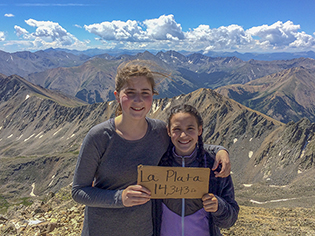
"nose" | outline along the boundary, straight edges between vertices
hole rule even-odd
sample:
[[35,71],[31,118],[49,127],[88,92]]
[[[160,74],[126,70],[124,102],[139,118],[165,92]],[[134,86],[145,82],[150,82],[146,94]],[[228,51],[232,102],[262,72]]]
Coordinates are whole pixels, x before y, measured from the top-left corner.
[[180,135],[180,137],[185,137],[186,135],[186,134],[183,130]]
[[141,102],[143,100],[141,94],[140,93],[136,93],[134,99],[135,102]]

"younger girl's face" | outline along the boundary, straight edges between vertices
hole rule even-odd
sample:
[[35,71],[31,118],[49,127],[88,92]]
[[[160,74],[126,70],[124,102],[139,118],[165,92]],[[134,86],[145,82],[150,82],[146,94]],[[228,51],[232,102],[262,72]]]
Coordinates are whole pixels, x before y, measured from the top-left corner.
[[149,83],[148,79],[144,76],[132,76],[129,80],[122,88],[120,92],[115,91],[116,100],[121,104],[122,110],[122,114],[126,117],[134,119],[140,119],[145,118],[146,114],[150,111],[152,105],[153,97],[152,85]]
[[202,135],[202,126],[199,126],[195,117],[189,113],[180,112],[173,115],[170,121],[170,127],[168,127],[168,134],[171,138],[171,140],[175,147],[176,152],[178,155],[185,156],[190,155],[194,150],[198,141],[198,136]]

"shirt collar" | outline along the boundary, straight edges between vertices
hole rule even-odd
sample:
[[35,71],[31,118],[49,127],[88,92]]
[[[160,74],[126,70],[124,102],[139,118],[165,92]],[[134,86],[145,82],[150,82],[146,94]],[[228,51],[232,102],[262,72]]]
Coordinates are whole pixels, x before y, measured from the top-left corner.
[[182,156],[177,154],[175,150],[175,145],[172,150],[172,154],[175,160],[175,162],[181,165],[182,161],[182,159],[185,159],[185,165],[189,165],[191,163],[196,159],[197,155],[197,145],[194,150],[190,155]]

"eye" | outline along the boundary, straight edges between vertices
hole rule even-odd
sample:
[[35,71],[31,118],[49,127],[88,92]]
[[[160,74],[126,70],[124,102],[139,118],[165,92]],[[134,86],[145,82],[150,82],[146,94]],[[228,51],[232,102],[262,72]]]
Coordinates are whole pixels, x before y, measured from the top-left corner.
[[151,96],[151,93],[146,91],[141,93],[143,94],[141,95],[146,96]]

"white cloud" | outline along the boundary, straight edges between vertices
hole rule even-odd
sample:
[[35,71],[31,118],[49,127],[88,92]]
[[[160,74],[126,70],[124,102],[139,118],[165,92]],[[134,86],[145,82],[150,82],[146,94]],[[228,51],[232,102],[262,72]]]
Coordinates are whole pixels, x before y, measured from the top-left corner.
[[1,31],[0,32],[0,41],[5,41],[5,33]]
[[307,48],[315,46],[315,38],[310,35],[309,35],[304,32],[297,32],[295,35],[296,38],[294,42],[290,43],[289,47],[303,48]]
[[34,44],[30,41],[24,40],[11,40],[7,42],[3,45],[7,48],[13,48],[17,49],[15,51],[25,50],[29,50],[34,48]]
[[19,26],[15,25],[14,27],[16,35],[19,37],[23,35],[28,36],[26,35],[30,35],[29,34],[27,30],[22,28]]
[[14,15],[10,13],[3,15],[6,17],[14,17]]
[[159,19],[154,19],[146,20],[142,23],[147,27],[146,34],[151,38],[157,40],[181,40],[185,38],[180,24],[176,23],[176,22],[173,15],[169,15],[167,16],[163,15],[158,18]]
[[31,34],[34,38],[49,38],[53,41],[59,40],[61,42],[70,40],[71,41],[72,36],[63,28],[57,23],[49,21],[37,21],[33,19],[30,19],[25,21],[28,25],[36,28],[35,32]]
[[140,26],[138,25],[137,21],[133,21],[129,20],[126,22],[120,21],[104,22],[97,24],[88,25],[84,25],[84,27],[87,31],[96,35],[100,37],[101,39],[106,40],[129,41],[134,42],[143,41],[147,40],[147,37],[146,37],[144,32]]
[[226,27],[224,26],[217,28],[212,29],[207,25],[201,25],[195,29],[191,31],[186,33],[186,37],[190,43],[195,45],[199,45],[204,48],[205,51],[214,50],[234,50],[251,45],[254,41],[250,35],[240,26],[234,24]]
[[269,26],[268,25],[264,25],[256,27],[252,27],[251,29],[247,30],[248,33],[254,36],[258,36],[259,38],[260,43],[268,42],[270,45],[279,46],[283,45],[287,45],[295,40],[295,36],[294,35],[300,27],[299,25],[293,25],[292,21],[287,21],[285,24],[279,21]]
[[[181,25],[176,22],[173,15],[163,15],[155,19],[149,19],[142,22],[133,21],[129,20],[125,22],[121,21],[104,22],[83,26],[87,31],[96,35],[101,39],[98,39],[108,46],[110,41],[111,47],[120,41],[129,42],[132,44],[124,44],[126,47],[132,45],[136,48],[143,48],[144,41],[149,49],[159,49],[188,50],[196,51],[201,50],[244,50],[258,46],[262,48],[271,45],[264,42],[257,43],[253,38],[252,35],[256,36],[254,29],[246,31],[240,26],[234,24],[229,26],[222,26],[218,28],[211,29],[208,25],[201,25],[194,29],[183,33]],[[289,23],[284,25],[289,32],[292,27]],[[124,47],[120,44],[116,44],[116,47]],[[297,27],[294,28],[296,31]]]
[[[78,25],[73,25],[78,28],[83,28],[90,33],[96,35],[95,41],[103,44],[102,48],[117,48],[149,50],[173,50],[202,51],[206,52],[211,50],[216,51],[233,51],[246,52],[253,51],[257,52],[262,51],[294,51],[315,50],[315,35],[310,35],[302,31],[300,25],[296,25],[291,21],[284,22],[279,21],[269,25],[256,26],[249,29],[245,29],[241,26],[235,24],[213,28],[208,25],[203,24],[184,32],[180,24],[176,22],[174,15],[163,15],[157,18],[144,20],[143,22],[132,20],[123,21],[117,20],[109,22],[109,21],[82,26]],[[21,38],[21,45],[26,45],[31,42],[32,48],[27,50],[34,50],[43,49],[49,47],[64,47],[76,49],[86,49],[92,42],[86,39],[82,41],[79,40],[65,29],[59,23],[48,21],[38,21],[33,19],[25,20],[27,25],[36,28],[32,33],[17,25],[14,28],[17,36]],[[4,33],[0,34],[0,41],[5,41]],[[18,41],[13,42],[15,45]]]
[[[83,26],[87,31],[98,36],[103,43],[108,45],[109,41],[113,45],[117,42],[122,41],[129,42],[128,47],[134,46],[134,48],[139,48],[146,43],[148,49],[160,49],[187,50],[196,51],[203,50],[206,52],[210,50],[220,50],[229,51],[233,50],[244,51],[257,51],[278,49],[279,50],[287,50],[301,48],[311,50],[315,44],[315,37],[304,32],[299,32],[301,25],[295,25],[290,21],[283,23],[279,21],[271,25],[264,25],[250,28],[246,30],[241,26],[234,24],[211,29],[208,25],[200,25],[196,28],[183,33],[181,25],[176,22],[173,15],[163,15],[155,19],[149,19],[142,22],[133,21],[129,20],[125,22],[121,21],[104,22],[97,24]],[[123,47],[123,45],[115,44],[119,47]]]
[[25,22],[30,26],[36,28],[35,32],[30,33],[25,29],[21,27],[16,25],[14,28],[18,37],[22,37],[26,40],[30,40],[30,41],[35,49],[39,49],[51,47],[61,47],[68,46],[66,47],[84,46],[85,43],[81,42],[74,36],[68,32],[61,26],[57,23],[49,21],[38,21],[33,19],[25,20]]
[[183,33],[180,25],[175,22],[173,14],[167,16],[163,15],[156,19],[145,20],[142,24],[136,21],[129,20],[125,22],[121,21],[103,22],[90,25],[85,25],[84,27],[87,31],[96,35],[100,37],[101,39],[109,41],[119,41],[142,42],[146,42],[160,40],[167,40],[176,41],[184,39],[184,33]]
[[288,21],[284,23],[279,21],[269,26],[265,25],[249,28],[247,31],[250,35],[257,37],[257,45],[258,45],[272,49],[288,49],[297,47],[301,46],[305,47],[314,46],[315,40],[311,35],[308,35],[304,32],[298,32],[300,29],[300,25],[294,25],[292,21]]

